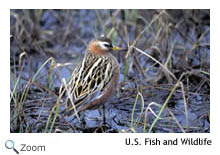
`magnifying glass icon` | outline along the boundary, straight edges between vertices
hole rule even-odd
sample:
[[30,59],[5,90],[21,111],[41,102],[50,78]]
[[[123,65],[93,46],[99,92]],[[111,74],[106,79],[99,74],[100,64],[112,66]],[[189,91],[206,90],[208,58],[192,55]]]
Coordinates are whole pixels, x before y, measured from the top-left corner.
[[7,140],[5,143],[5,147],[8,149],[13,149],[18,155],[19,153],[14,147],[14,141],[11,140]]

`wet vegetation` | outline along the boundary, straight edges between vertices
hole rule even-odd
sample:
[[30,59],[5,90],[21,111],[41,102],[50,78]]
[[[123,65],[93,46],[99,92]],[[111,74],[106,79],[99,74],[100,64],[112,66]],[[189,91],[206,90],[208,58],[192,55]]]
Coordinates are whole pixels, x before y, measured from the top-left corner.
[[[164,133],[173,132],[197,132],[201,133],[210,132],[210,10],[204,10],[10,10],[10,17],[10,122],[10,132],[17,132],[85,132],[160,132]],[[70,118],[65,115],[65,99],[67,95],[64,90],[74,68],[82,59],[89,41],[103,34],[110,37],[115,45],[129,49],[125,51],[113,53],[120,63],[121,72],[119,85],[116,94],[109,103],[105,105],[104,118],[102,107],[97,110],[87,110],[80,116],[72,114]]]

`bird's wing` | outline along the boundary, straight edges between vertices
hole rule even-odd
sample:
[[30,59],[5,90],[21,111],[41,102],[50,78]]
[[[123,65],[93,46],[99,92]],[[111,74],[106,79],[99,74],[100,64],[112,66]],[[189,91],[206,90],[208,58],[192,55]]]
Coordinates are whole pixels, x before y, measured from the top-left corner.
[[113,68],[112,67],[112,60],[107,57],[101,56],[99,57],[91,55],[87,55],[81,64],[81,65],[76,68],[73,73],[70,86],[71,86],[72,93],[71,93],[73,97],[75,106],[77,107],[81,106],[101,97],[103,93],[105,88],[108,84],[110,81],[112,77]]

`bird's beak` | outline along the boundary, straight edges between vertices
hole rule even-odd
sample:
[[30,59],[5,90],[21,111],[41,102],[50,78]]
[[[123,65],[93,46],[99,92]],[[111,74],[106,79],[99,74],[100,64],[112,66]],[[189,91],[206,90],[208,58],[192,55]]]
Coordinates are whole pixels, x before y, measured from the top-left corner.
[[115,46],[111,49],[114,51],[125,51],[128,50],[120,47],[119,47]]

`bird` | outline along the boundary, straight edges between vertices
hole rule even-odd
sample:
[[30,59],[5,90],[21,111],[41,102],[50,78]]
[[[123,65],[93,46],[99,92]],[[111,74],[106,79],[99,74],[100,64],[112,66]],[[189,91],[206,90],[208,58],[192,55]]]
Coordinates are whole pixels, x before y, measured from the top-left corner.
[[68,85],[71,98],[71,102],[68,102],[66,108],[68,112],[74,109],[74,106],[77,110],[77,113],[81,113],[83,111],[90,109],[97,109],[101,105],[105,104],[112,96],[114,92],[115,92],[119,82],[120,72],[120,66],[115,56],[112,55],[112,51],[120,51],[127,50],[122,48],[112,45],[112,41],[107,37],[101,36],[95,39],[94,39],[88,44],[86,52],[82,61],[73,71]]

